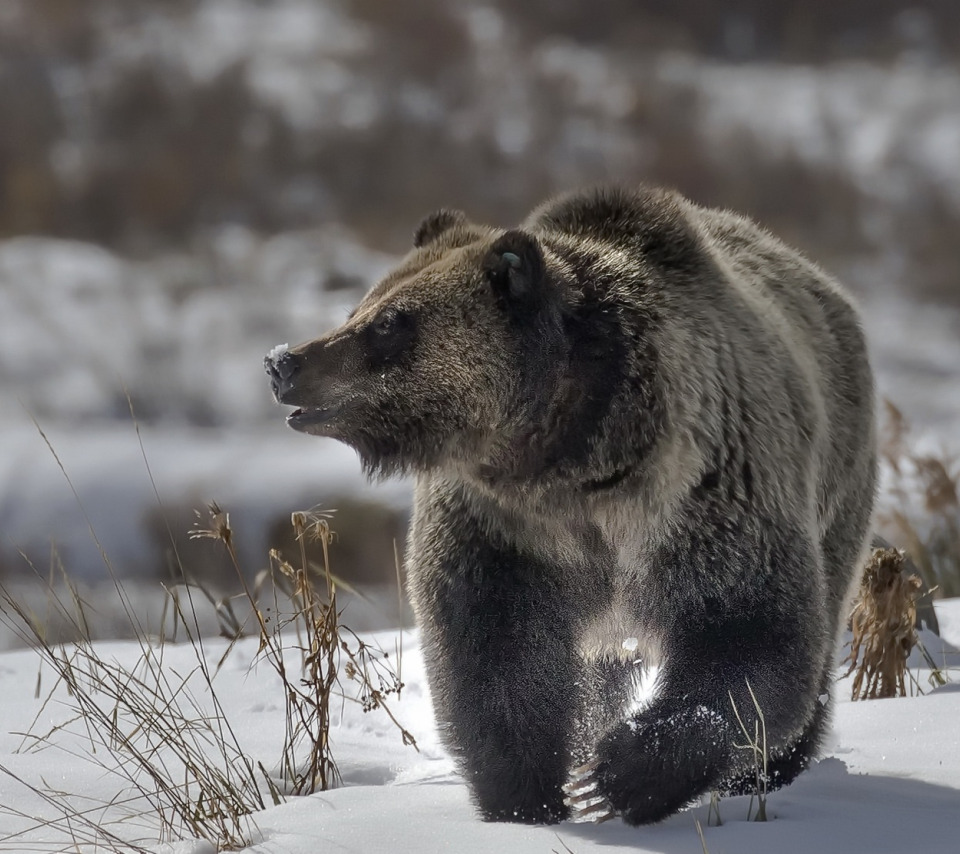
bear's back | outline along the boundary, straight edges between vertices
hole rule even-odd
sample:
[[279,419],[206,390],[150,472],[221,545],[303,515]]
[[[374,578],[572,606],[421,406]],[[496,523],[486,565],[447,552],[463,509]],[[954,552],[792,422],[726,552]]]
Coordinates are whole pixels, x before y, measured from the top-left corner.
[[[819,456],[818,508],[822,527],[826,529],[847,497],[870,505],[875,482],[874,390],[866,343],[856,307],[848,294],[827,274],[801,254],[743,216],[725,211],[702,208],[689,204],[690,214],[698,223],[708,246],[720,261],[725,284],[752,298],[757,311],[771,320],[776,315],[780,334],[790,341],[791,350],[816,391],[816,403],[823,426]],[[749,348],[748,340],[737,343]]]
[[602,270],[605,258],[623,274],[597,276],[615,283],[620,296],[662,312],[661,348],[666,354],[664,370],[674,372],[673,386],[690,388],[689,418],[705,420],[696,426],[716,438],[730,430],[723,420],[737,421],[740,440],[752,445],[752,454],[769,457],[761,465],[772,483],[781,472],[814,469],[818,523],[823,534],[846,500],[870,504],[875,482],[873,382],[857,311],[845,291],[816,265],[747,218],[727,211],[700,207],[674,192],[655,188],[604,187],[567,194],[545,204],[532,213],[525,225],[550,245],[592,247],[583,266]]

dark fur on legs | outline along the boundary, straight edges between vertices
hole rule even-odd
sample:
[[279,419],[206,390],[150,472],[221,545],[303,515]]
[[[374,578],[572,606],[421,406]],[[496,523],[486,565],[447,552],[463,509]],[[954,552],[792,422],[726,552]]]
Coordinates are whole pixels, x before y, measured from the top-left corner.
[[[469,569],[453,563],[441,564],[418,595],[431,601],[429,618],[422,627],[429,640],[425,646],[433,694],[445,742],[457,760],[484,819],[553,824],[568,814],[561,789],[569,768],[574,727],[576,686],[583,676],[583,663],[573,647],[574,616],[563,588],[549,579],[556,574],[544,563],[483,539],[475,527],[464,523],[466,509],[459,508],[458,525],[443,526],[442,553],[436,559],[465,550],[477,558]],[[456,549],[449,551],[453,537],[458,541]]]
[[[824,654],[824,632],[816,629],[821,603],[798,590],[779,597],[765,595],[765,588],[782,584],[815,556],[799,535],[791,539],[787,526],[762,526],[735,532],[729,527],[710,529],[707,525],[678,540],[663,556],[673,568],[674,581],[686,572],[716,578],[742,573],[739,583],[722,597],[698,600],[677,594],[671,619],[686,629],[669,633],[655,701],[607,734],[597,747],[596,789],[629,824],[657,822],[723,782],[746,774],[751,755],[738,746],[745,741],[736,713],[752,733],[757,716],[753,697],[763,712],[768,744],[773,751],[786,751],[808,727],[814,736],[822,725],[822,706],[815,701],[818,684],[806,678]],[[713,542],[705,549],[704,537]]]
[[632,659],[626,660],[611,656],[603,656],[585,664],[580,681],[580,693],[579,712],[575,725],[575,738],[571,749],[573,766],[578,766],[592,759],[597,739],[626,718],[628,710],[636,695],[642,673],[642,663]]

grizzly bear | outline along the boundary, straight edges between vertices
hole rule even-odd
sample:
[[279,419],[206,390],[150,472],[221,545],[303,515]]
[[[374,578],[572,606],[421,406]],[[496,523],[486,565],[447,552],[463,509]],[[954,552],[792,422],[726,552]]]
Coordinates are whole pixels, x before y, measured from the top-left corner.
[[[413,250],[371,291],[339,329],[294,348],[278,347],[265,361],[277,401],[297,407],[286,419],[292,429],[349,443],[374,477],[408,472],[415,477],[414,508],[406,564],[438,725],[484,819],[538,823],[619,815],[631,825],[661,820],[709,791],[747,792],[753,774],[739,719],[751,735],[762,710],[772,789],[790,782],[814,758],[828,724],[837,635],[869,530],[876,480],[873,382],[857,311],[839,285],[807,259],[741,215],[699,206],[671,191],[600,188],[559,197],[534,211],[518,229],[473,224],[460,212],[439,211],[417,228]],[[652,700],[637,702],[638,666],[660,663]]]

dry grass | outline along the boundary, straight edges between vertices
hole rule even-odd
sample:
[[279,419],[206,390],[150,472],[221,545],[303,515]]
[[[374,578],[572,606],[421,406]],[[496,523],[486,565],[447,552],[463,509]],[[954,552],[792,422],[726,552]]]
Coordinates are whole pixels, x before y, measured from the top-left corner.
[[[209,528],[196,528],[192,535],[219,540],[227,550],[243,584],[245,605],[249,605],[259,639],[259,659],[266,661],[279,677],[285,693],[285,739],[280,772],[285,792],[296,795],[308,794],[334,787],[340,779],[329,741],[331,703],[338,699],[359,702],[365,712],[381,709],[399,729],[403,742],[417,749],[415,739],[397,720],[386,701],[390,695],[401,696],[402,647],[398,644],[395,656],[396,670],[387,652],[367,643],[341,622],[337,601],[338,582],[330,568],[329,547],[333,539],[328,516],[314,510],[293,512],[291,522],[300,550],[299,565],[295,566],[276,550],[270,552],[269,571],[260,575],[254,589],[247,585],[235,551],[228,515],[216,504],[209,507]],[[219,600],[217,612],[224,615],[224,629],[239,637],[243,629],[228,601]],[[322,544],[323,567],[315,567],[307,561],[306,544],[308,537]],[[269,581],[273,607],[262,608],[261,593]],[[292,673],[286,658],[291,650],[299,656],[298,668]],[[344,692],[340,675],[354,684],[354,692]],[[285,610],[279,594],[294,607]]]
[[[767,821],[766,807],[768,791],[768,758],[767,737],[764,714],[749,682],[747,682],[747,687],[754,709],[755,714],[752,734],[741,716],[731,691],[729,695],[732,708],[745,739],[745,743],[736,747],[749,751],[754,774],[758,806],[756,816],[752,819],[759,822]],[[751,820],[753,805],[753,794],[749,805],[747,821]],[[719,824],[719,811],[717,807],[717,815]]]
[[[339,776],[329,737],[332,702],[357,702],[366,711],[380,709],[396,724],[404,743],[417,747],[412,735],[400,725],[386,701],[401,692],[402,647],[398,639],[393,655],[362,640],[342,622],[337,603],[337,579],[330,570],[329,547],[332,537],[327,516],[312,512],[293,513],[292,524],[301,549],[298,567],[271,551],[268,570],[250,588],[237,560],[228,514],[212,504],[207,527],[197,527],[191,535],[215,539],[226,547],[244,592],[238,597],[217,599],[196,583],[169,589],[164,624],[173,630],[153,638],[145,631],[103,548],[100,553],[140,649],[133,668],[103,656],[90,636],[88,606],[71,582],[54,551],[49,576],[43,579],[49,592],[46,614],[36,614],[0,585],[0,618],[53,672],[56,683],[43,694],[39,672],[36,689],[39,706],[33,725],[23,735],[21,753],[57,748],[118,778],[124,795],[107,803],[92,802],[80,792],[61,791],[0,766],[0,773],[31,790],[54,815],[41,819],[5,810],[33,823],[31,830],[71,841],[68,850],[145,851],[152,837],[164,842],[196,837],[208,841],[217,851],[238,850],[251,842],[255,813],[291,794],[304,794],[336,786]],[[276,672],[285,701],[284,739],[277,780],[246,752],[218,695],[217,673],[250,622],[259,641],[257,661],[266,661]],[[222,633],[232,641],[213,665],[198,620],[199,594],[215,609]],[[172,639],[187,643],[192,653],[188,670],[181,674],[164,660]],[[303,544],[308,537],[317,538],[323,546],[324,567],[309,566]],[[66,704],[67,720],[50,728],[39,728],[50,703]],[[51,638],[47,628],[54,618],[79,640],[62,644]],[[60,597],[53,583],[62,574],[69,595]],[[47,444],[72,490],[72,483],[53,447]],[[92,525],[89,534],[101,546]]]
[[852,636],[848,675],[855,672],[852,688],[852,700],[906,696],[907,658],[918,640],[916,629],[916,599],[922,585],[921,578],[903,573],[904,555],[901,550],[876,548],[864,570],[856,602],[851,617]]
[[[219,699],[200,636],[187,634],[195,654],[195,668],[181,675],[164,664],[165,645],[140,638],[140,657],[131,669],[100,656],[97,645],[85,639],[64,646],[47,643],[43,623],[2,590],[2,608],[5,620],[18,631],[24,644],[33,646],[67,692],[70,715],[65,723],[38,732],[35,726],[23,736],[21,751],[38,751],[57,744],[61,735],[79,735],[87,742],[85,752],[74,757],[91,762],[121,779],[132,795],[125,800],[138,817],[149,815],[158,826],[159,840],[174,840],[195,837],[211,841],[220,851],[242,848],[250,838],[246,816],[266,806],[259,784],[260,770],[244,752]],[[70,805],[75,793],[46,791],[45,801],[58,804],[65,821],[76,822],[78,815]],[[75,597],[69,604],[54,600],[64,619],[73,619],[78,634],[85,623],[83,602]],[[96,823],[88,828],[94,840],[109,847],[122,833]],[[39,721],[56,694],[55,685],[41,704],[35,720]],[[183,625],[190,626],[189,615],[181,610]]]
[[[41,702],[35,721],[41,720],[48,705],[65,692],[70,713],[65,723],[38,732],[36,725],[23,735],[22,750],[31,752],[58,746],[120,778],[129,794],[121,802],[76,808],[78,793],[57,791],[31,782],[0,765],[0,772],[32,790],[55,814],[34,827],[46,825],[76,842],[109,851],[142,850],[142,838],[130,839],[131,830],[169,841],[193,837],[208,840],[218,851],[237,850],[250,843],[254,813],[291,795],[308,794],[336,786],[340,778],[330,739],[331,716],[339,702],[356,702],[366,711],[381,710],[396,724],[403,742],[416,748],[415,739],[397,720],[387,700],[402,693],[400,640],[392,654],[369,644],[342,623],[337,603],[337,582],[329,567],[331,532],[327,516],[312,512],[294,512],[291,521],[299,541],[314,537],[322,542],[326,564],[318,570],[304,560],[296,567],[273,550],[269,567],[250,588],[237,562],[228,513],[211,504],[207,527],[196,527],[191,535],[212,538],[223,544],[237,567],[244,592],[238,597],[217,599],[195,583],[168,590],[170,634],[152,639],[140,632],[138,662],[130,669],[101,656],[89,636],[87,606],[67,578],[67,601],[51,593],[48,614],[35,615],[0,587],[0,610],[4,620],[53,672],[57,682]],[[283,745],[275,776],[246,752],[217,693],[216,675],[240,638],[249,633],[259,638],[256,662],[266,662],[277,674],[284,699]],[[222,634],[232,641],[212,666],[197,620],[198,591],[217,612]],[[181,675],[163,661],[169,642],[180,639],[192,647],[194,666]],[[52,612],[81,639],[69,645],[48,641],[45,629]],[[79,734],[86,747],[81,751],[64,745]],[[108,807],[124,815],[107,823],[102,816]]]

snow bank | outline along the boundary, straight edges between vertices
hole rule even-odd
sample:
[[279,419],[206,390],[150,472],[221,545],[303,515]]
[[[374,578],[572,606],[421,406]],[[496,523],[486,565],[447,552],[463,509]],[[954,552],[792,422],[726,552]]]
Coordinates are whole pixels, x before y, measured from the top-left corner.
[[47,436],[70,479],[71,487],[46,443],[32,425],[6,431],[0,461],[0,554],[15,546],[41,559],[40,569],[46,572],[51,541],[56,545],[70,574],[90,580],[107,577],[99,547],[102,546],[120,576],[142,576],[158,563],[148,525],[150,515],[174,508],[203,510],[213,500],[229,511],[241,555],[259,566],[265,559],[269,524],[313,505],[336,509],[336,501],[362,493],[364,498],[402,509],[409,499],[409,484],[397,480],[376,487],[365,482],[354,452],[336,442],[315,440],[288,430],[278,409],[274,430],[203,430],[187,427],[141,428],[142,447],[132,424],[101,425],[92,431],[56,425],[46,427]]
[[[346,702],[331,737],[345,785],[339,789],[291,801],[253,816],[250,851],[259,854],[314,854],[317,850],[371,854],[508,851],[517,854],[553,851],[678,854],[701,850],[693,820],[699,819],[711,854],[740,851],[774,851],[784,854],[870,852],[874,854],[900,854],[920,848],[929,854],[954,854],[960,841],[960,733],[956,727],[960,698],[955,683],[924,696],[850,703],[848,682],[841,682],[835,693],[835,722],[823,761],[789,787],[768,797],[768,823],[747,822],[748,798],[721,801],[722,827],[707,827],[707,806],[693,807],[654,827],[630,828],[615,820],[599,826],[563,824],[551,828],[482,823],[472,809],[466,788],[439,743],[415,633],[404,635],[403,698],[391,707],[405,728],[415,736],[421,752],[404,746],[395,727],[380,713],[364,714],[356,705]],[[42,751],[25,750],[21,733],[31,728],[42,734],[71,717],[66,696],[41,708],[33,694],[38,663],[34,653],[24,651],[0,655],[0,764],[36,785],[48,784],[78,795],[74,803],[95,810],[99,821],[110,830],[147,841],[158,831],[150,816],[137,816],[137,803],[107,804],[125,790],[124,783],[84,757],[87,740],[81,725],[53,734]],[[282,695],[269,667],[249,667],[256,646],[244,640],[234,650],[214,684],[245,752],[275,773],[283,731]],[[0,836],[25,850],[52,851],[69,842],[65,836],[17,815],[50,816],[50,807],[24,787],[7,780],[0,815]],[[100,655],[132,667],[140,652],[133,644],[103,644]],[[165,666],[181,673],[190,670],[192,653],[188,646],[167,646]],[[960,599],[936,603],[942,627],[960,625]],[[186,841],[155,849],[176,854],[209,854],[208,844]],[[205,650],[209,661],[216,661],[226,649],[223,641],[211,641]],[[39,670],[44,694],[52,688],[48,669]],[[395,638],[386,632],[377,638],[389,650]],[[960,646],[960,634],[949,639]]]

